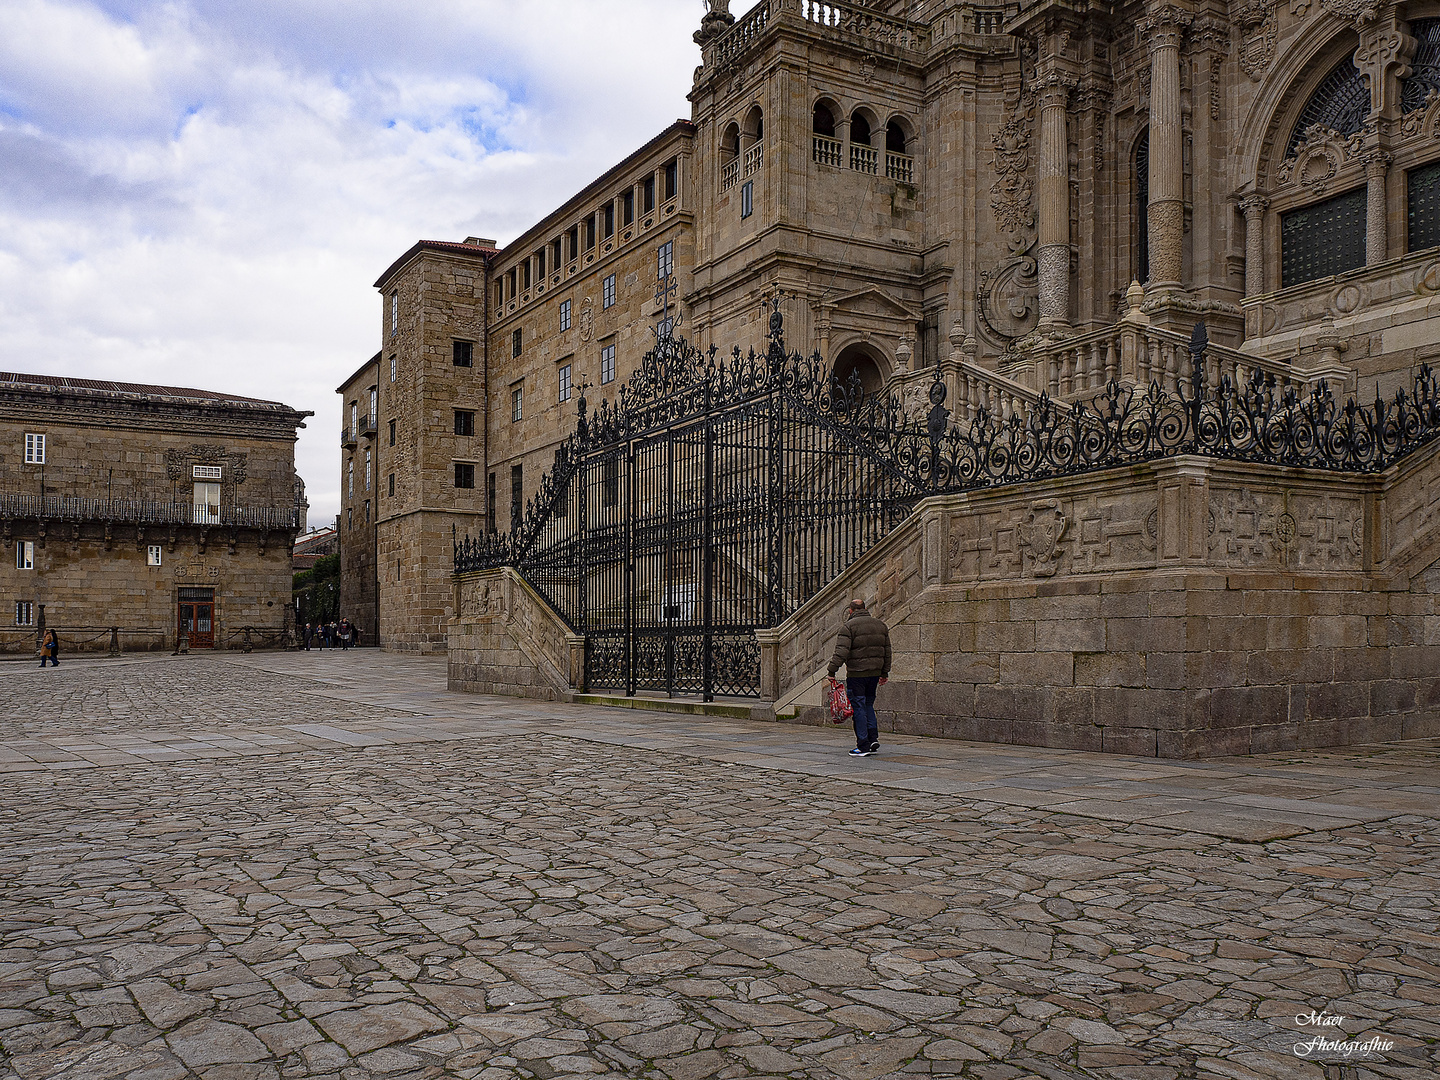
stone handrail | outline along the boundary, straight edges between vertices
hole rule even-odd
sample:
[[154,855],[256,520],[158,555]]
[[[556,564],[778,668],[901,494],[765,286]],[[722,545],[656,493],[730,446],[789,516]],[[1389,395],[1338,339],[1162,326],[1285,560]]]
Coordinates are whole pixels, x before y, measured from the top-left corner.
[[926,25],[888,16],[850,3],[831,0],[780,0],[783,7],[798,11],[801,17],[811,24],[832,29],[842,33],[910,50],[925,50],[929,43],[929,30]]
[[178,526],[185,525],[230,526],[293,532],[299,527],[298,513],[294,507],[215,506],[208,504],[194,504],[188,499],[171,500],[24,495],[0,493],[0,518],[46,521],[84,522],[90,521],[128,524]]
[[1027,417],[1040,400],[1039,392],[1018,381],[991,370],[968,358],[956,359],[947,362],[955,368],[956,388],[954,412],[957,419],[971,420],[982,406],[990,415],[1007,418],[1016,415]]
[[763,0],[753,10],[733,24],[713,45],[713,52],[706,65],[717,69],[723,68],[735,60],[760,38],[770,21],[772,0]]
[[[1188,383],[1191,367],[1188,336],[1176,330],[1123,320],[1118,324],[1086,333],[1035,350],[1035,386],[1057,400],[1072,400],[1096,393],[1112,379],[1142,385],[1156,382],[1169,393]],[[1243,387],[1257,374],[1273,375],[1278,385],[1308,389],[1326,375],[1303,371],[1285,362],[1265,359],[1211,341],[1205,350],[1206,385],[1217,386],[1222,375]]]

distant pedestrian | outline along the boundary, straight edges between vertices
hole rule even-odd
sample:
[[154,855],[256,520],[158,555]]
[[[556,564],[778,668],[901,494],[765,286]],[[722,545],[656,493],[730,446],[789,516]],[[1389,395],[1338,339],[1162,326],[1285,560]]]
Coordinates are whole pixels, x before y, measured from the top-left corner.
[[827,669],[832,683],[841,665],[846,667],[846,690],[854,711],[853,720],[857,743],[856,748],[850,751],[851,756],[867,756],[879,751],[878,724],[874,706],[877,688],[887,682],[892,658],[889,630],[884,622],[870,614],[861,599],[853,599],[847,609],[843,624],[838,633],[836,647]]
[[47,629],[42,639],[40,666],[44,668],[48,658],[53,666],[58,666],[58,656],[59,646],[58,637],[53,629]]
[[355,648],[359,648],[361,644],[361,628],[358,624],[351,627],[352,637],[352,643]]
[[312,624],[307,622],[304,627],[302,638],[303,642],[303,649],[309,652],[311,648],[312,628]]
[[350,648],[351,644],[351,627],[348,619],[342,618],[339,624],[339,628],[340,646],[342,650]]

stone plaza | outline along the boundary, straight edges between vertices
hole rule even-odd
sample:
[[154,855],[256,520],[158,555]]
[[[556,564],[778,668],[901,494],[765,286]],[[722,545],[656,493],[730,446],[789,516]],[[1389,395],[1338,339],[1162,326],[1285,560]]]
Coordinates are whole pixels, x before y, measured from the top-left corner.
[[1117,1078],[1121,1080],[1423,1077],[1440,1065],[1440,935],[1437,930],[1436,740],[1185,762],[886,735],[880,756],[848,759],[848,731],[449,693],[443,660],[371,651],[67,660],[63,670],[0,669],[0,1077],[273,1080],[283,1077],[824,1077]]

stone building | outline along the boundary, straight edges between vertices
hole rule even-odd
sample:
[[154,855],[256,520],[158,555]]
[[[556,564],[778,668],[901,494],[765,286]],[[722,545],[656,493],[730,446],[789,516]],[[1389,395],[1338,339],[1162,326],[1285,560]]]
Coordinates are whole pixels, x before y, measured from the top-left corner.
[[[637,366],[657,324],[656,284],[673,285],[681,333],[704,348],[765,349],[764,299],[780,297],[789,343],[817,354],[833,379],[901,400],[911,415],[924,415],[937,375],[955,418],[1030,416],[1045,395],[1067,406],[1091,398],[1110,382],[1174,390],[1184,377],[1191,326],[1205,322],[1214,377],[1247,386],[1257,376],[1304,394],[1320,386],[1371,401],[1407,387],[1440,353],[1440,8],[1421,2],[1151,0],[1118,4],[1068,0],[986,5],[954,0],[851,2],[763,0],[738,17],[714,0],[701,26],[690,121],[679,124],[484,262],[484,402],[485,527],[505,533],[537,490],[552,447],[575,427],[563,398],[583,383],[592,409]],[[1261,573],[1280,556],[1256,539],[1236,566]],[[1001,549],[1013,529],[967,541]],[[581,670],[557,654],[551,671]],[[661,216],[649,218],[651,176]],[[438,429],[449,415],[434,409],[427,421]],[[995,554],[994,565],[1027,565]]]
[[304,487],[294,468],[295,433],[309,414],[274,402],[203,390],[0,372],[0,536],[7,551],[0,573],[6,608],[0,649],[33,652],[36,634],[46,626],[58,629],[67,651],[78,648],[173,649],[183,628],[191,648],[234,648],[245,644],[278,644],[286,634],[291,585],[291,544],[305,523]]

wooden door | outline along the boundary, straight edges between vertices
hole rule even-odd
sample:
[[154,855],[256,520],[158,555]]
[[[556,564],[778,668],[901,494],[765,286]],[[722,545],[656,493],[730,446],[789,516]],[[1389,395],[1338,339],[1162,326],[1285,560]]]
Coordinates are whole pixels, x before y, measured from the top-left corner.
[[214,647],[213,602],[193,601],[184,601],[179,604],[178,625],[181,633],[188,633],[189,648],[209,649]]

